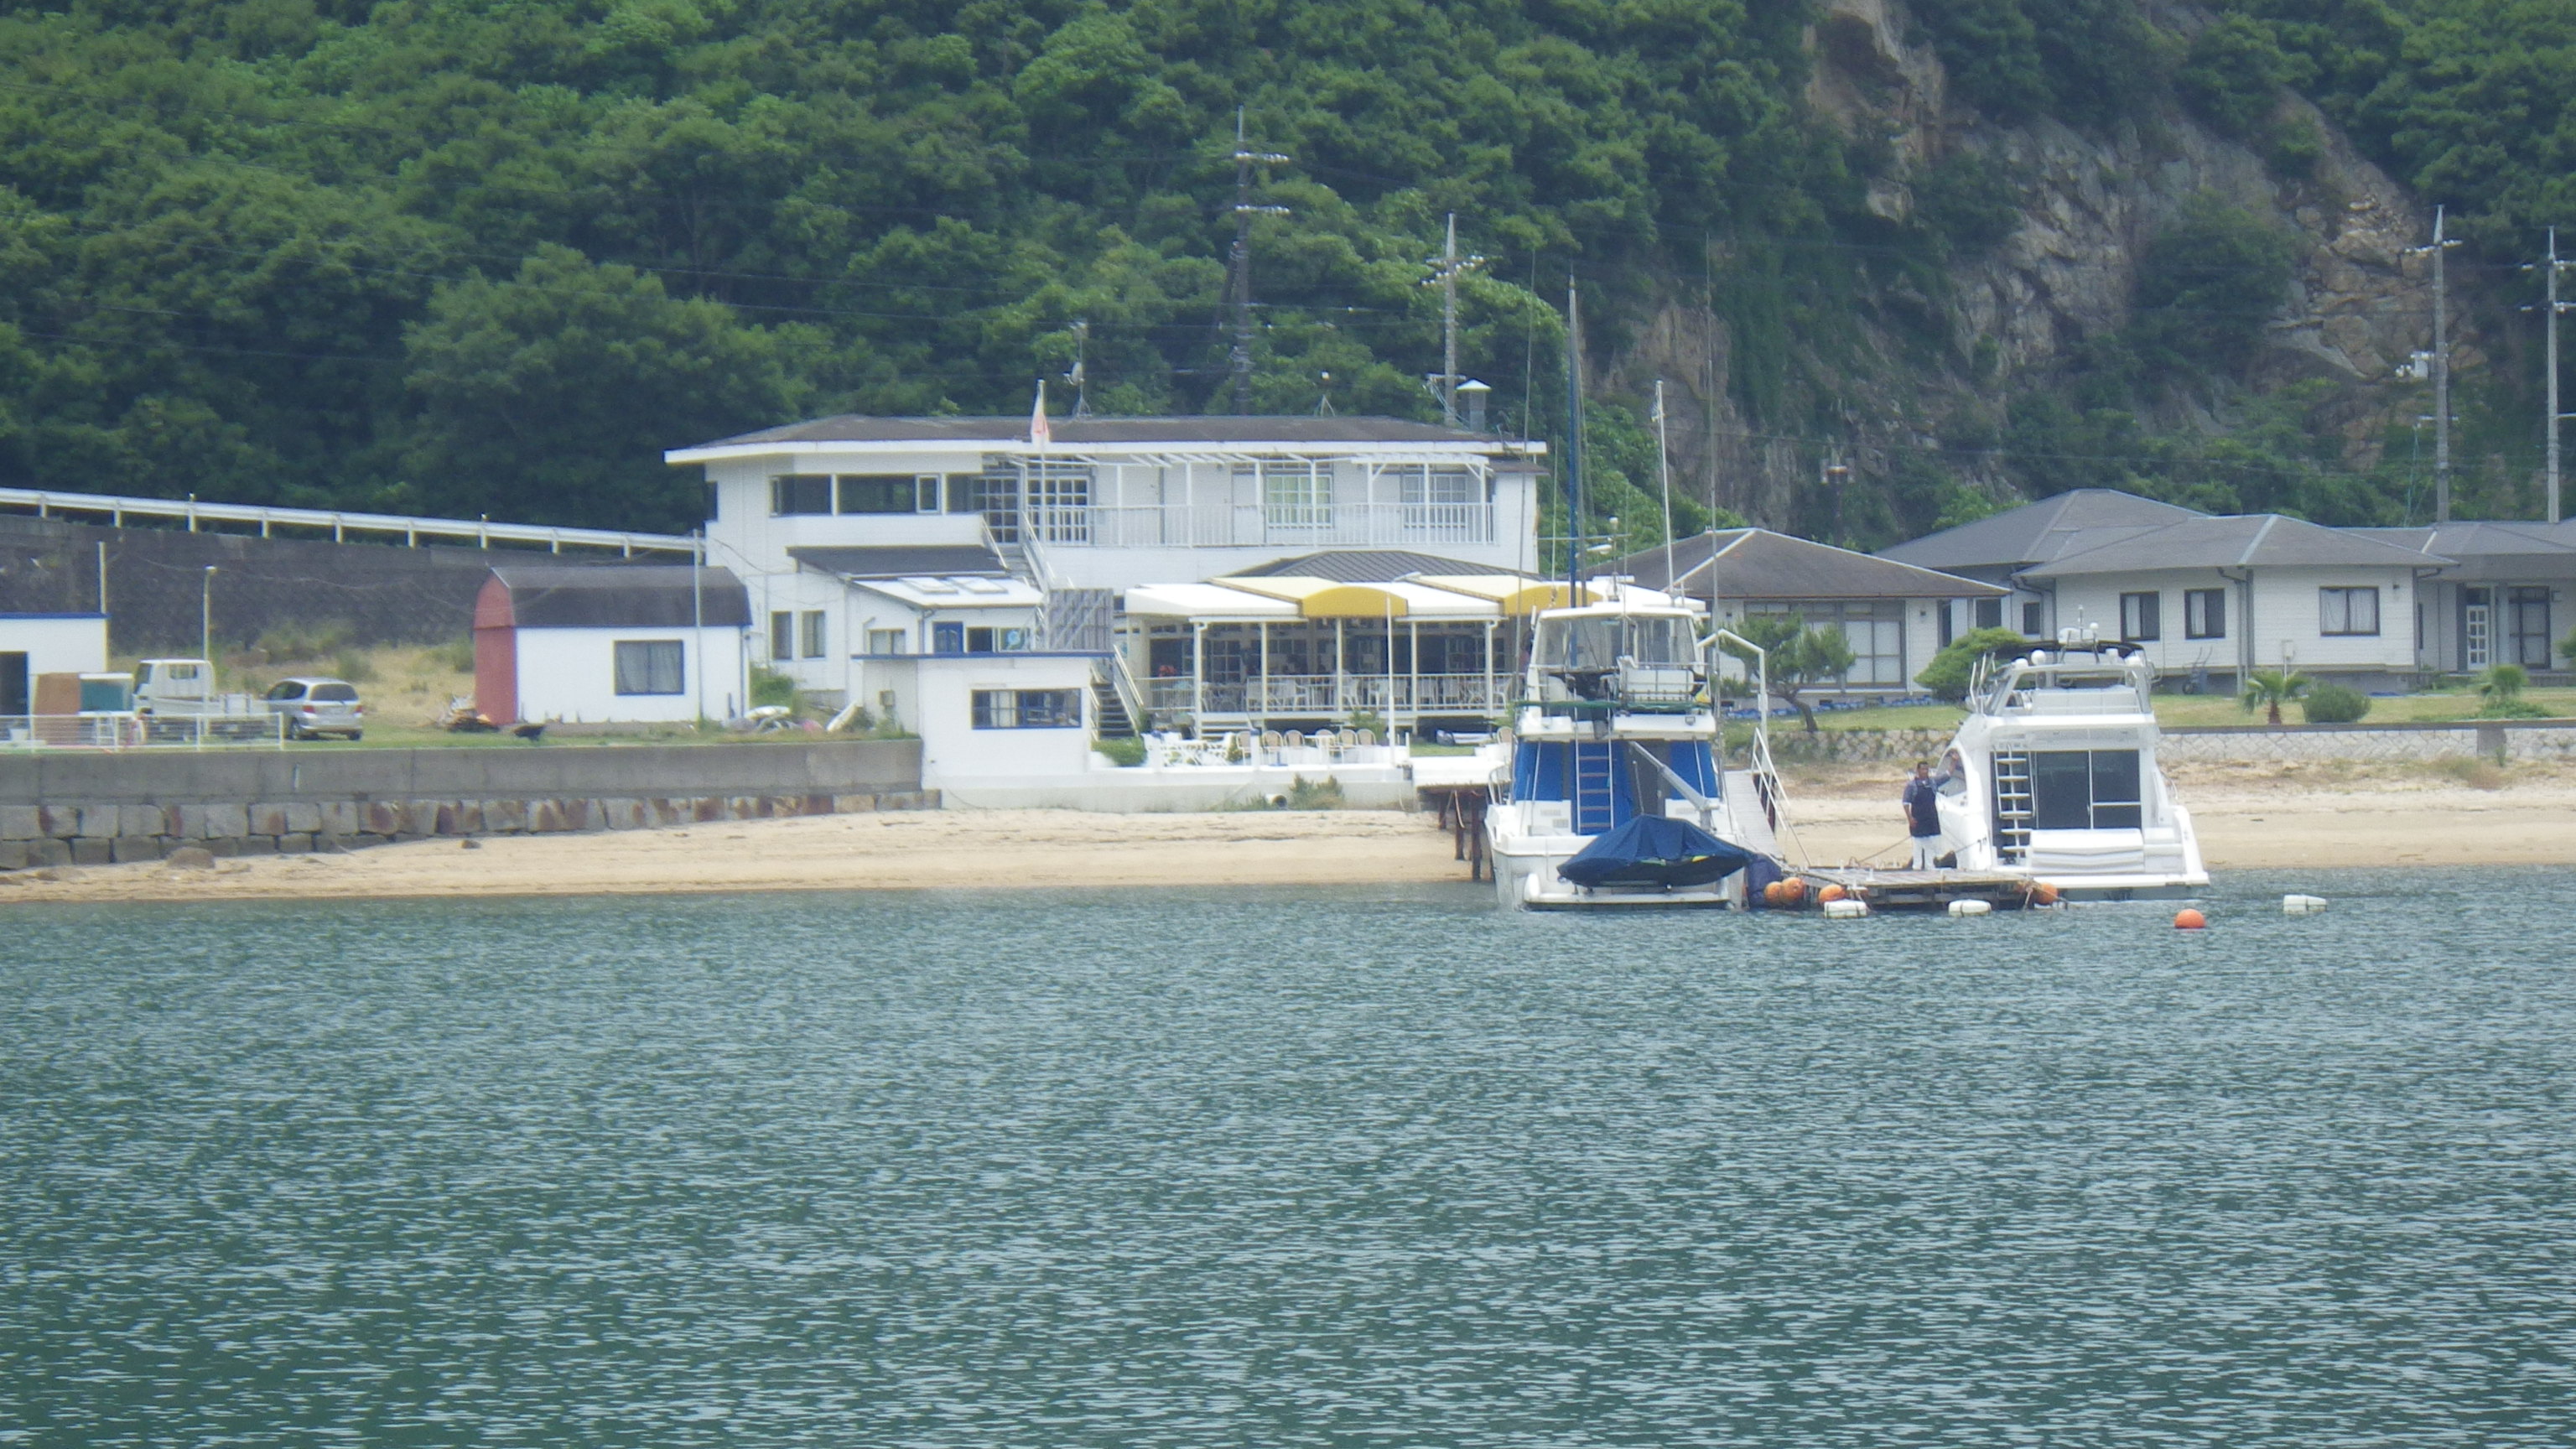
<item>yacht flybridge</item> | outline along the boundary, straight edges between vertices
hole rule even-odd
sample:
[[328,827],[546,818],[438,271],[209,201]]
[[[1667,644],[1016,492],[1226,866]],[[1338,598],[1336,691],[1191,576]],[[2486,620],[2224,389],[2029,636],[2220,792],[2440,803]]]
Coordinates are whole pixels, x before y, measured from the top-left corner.
[[1775,879],[1781,791],[1759,728],[1744,768],[1726,769],[1711,674],[1718,634],[1701,637],[1698,613],[1685,602],[1623,588],[1612,601],[1539,612],[1522,701],[1518,705],[1508,788],[1486,814],[1487,846],[1502,903],[1541,910],[1626,906],[1743,906],[1749,873]]
[[2088,631],[2068,630],[2057,642],[1982,662],[1969,691],[1970,713],[1953,738],[1936,807],[1943,829],[1941,849],[1954,855],[1957,870],[2021,872],[2066,897],[2115,900],[2193,894],[2209,882],[2188,811],[2180,804],[2157,760],[2159,729],[2149,701],[2155,670],[2134,646],[2099,641]]

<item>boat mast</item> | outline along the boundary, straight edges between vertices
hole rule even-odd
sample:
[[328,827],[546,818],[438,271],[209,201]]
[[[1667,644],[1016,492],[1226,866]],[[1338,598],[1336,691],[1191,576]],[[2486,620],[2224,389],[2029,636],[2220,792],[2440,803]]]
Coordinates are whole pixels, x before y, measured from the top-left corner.
[[1566,373],[1568,420],[1563,463],[1568,513],[1568,605],[1582,604],[1580,589],[1582,565],[1584,500],[1580,460],[1582,433],[1582,380],[1580,346],[1579,298],[1571,271],[1568,278]]

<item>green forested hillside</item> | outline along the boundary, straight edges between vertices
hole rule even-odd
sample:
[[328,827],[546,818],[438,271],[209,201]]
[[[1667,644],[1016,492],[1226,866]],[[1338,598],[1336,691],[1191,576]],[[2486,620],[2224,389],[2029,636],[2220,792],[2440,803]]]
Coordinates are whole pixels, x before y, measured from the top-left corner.
[[[1862,204],[1883,155],[1806,112],[1805,7],[1782,0],[1141,0],[1137,4],[867,3],[863,0],[396,0],[379,4],[83,2],[0,14],[0,482],[666,528],[691,523],[695,491],[656,462],[658,449],[817,410],[1018,412],[1035,377],[1063,372],[1085,320],[1095,409],[1202,411],[1224,406],[1218,307],[1232,226],[1234,129],[1293,160],[1261,171],[1254,257],[1262,324],[1257,406],[1425,415],[1438,351],[1436,296],[1420,284],[1447,211],[1488,266],[1468,284],[1466,359],[1512,418],[1553,429],[1563,277],[1583,278],[1594,347],[1615,351],[1652,302],[1680,288],[1713,305],[1747,359],[1733,385],[1762,427],[1829,441],[1833,379],[1887,282],[1914,279],[1937,301],[1940,268],[2011,230],[2013,180],[1964,161],[1920,178],[1914,220],[1894,224]],[[2240,134],[2274,129],[2273,87],[2300,86],[2406,181],[2441,191],[2499,258],[2565,211],[2576,144],[2576,21],[2543,0],[2249,0],[2194,44],[2156,33],[2130,0],[1926,0],[1916,10],[1968,102],[1989,116],[2103,127],[2176,99]],[[2178,373],[2227,371],[2227,338],[2205,336],[2212,289],[2266,283],[2264,241],[2204,225],[2231,262],[2184,254],[2123,345],[2059,378],[1992,380],[2032,400],[1973,450],[1930,450],[1868,479],[1856,533],[1919,525],[2008,485],[2047,486],[2080,453],[2169,491],[2204,485],[2171,461],[2211,444],[2117,434],[2124,405]],[[1602,399],[1603,509],[1643,515],[1616,482],[1652,469],[1634,411]],[[2276,403],[2235,441],[2297,472],[2320,446]],[[2384,483],[2362,480],[2289,500],[2312,511],[2381,509]],[[2273,137],[2283,166],[2314,138]]]

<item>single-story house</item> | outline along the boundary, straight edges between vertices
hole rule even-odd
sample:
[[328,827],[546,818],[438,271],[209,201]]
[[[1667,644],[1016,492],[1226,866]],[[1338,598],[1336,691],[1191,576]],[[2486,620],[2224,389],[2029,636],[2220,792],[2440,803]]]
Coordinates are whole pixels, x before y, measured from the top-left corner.
[[1710,531],[1672,544],[1669,574],[1662,546],[1623,558],[1602,571],[1647,588],[1674,590],[1708,605],[1720,625],[1758,614],[1796,614],[1810,626],[1841,630],[1856,657],[1837,689],[1847,695],[1904,695],[1917,691],[1913,679],[1952,635],[1947,625],[1957,604],[1998,607],[2011,591],[2006,587],[1756,528]]
[[2513,663],[2535,674],[2565,675],[2571,661],[2557,646],[2576,617],[2567,607],[2576,584],[2576,525],[2507,521],[2482,521],[2409,528],[2352,529],[2347,532],[2413,550],[2430,562],[2447,559],[2450,564],[2422,582],[2415,599],[2419,667],[2434,673],[2473,673],[2498,663]]
[[2045,592],[2051,628],[2094,627],[2102,636],[2138,643],[2161,673],[2232,688],[2252,669],[2284,667],[2364,688],[2403,688],[2416,674],[2416,607],[2419,585],[2452,561],[2362,535],[2278,515],[2199,516],[2071,552],[2018,574],[2020,585]]
[[964,805],[978,804],[975,788],[1008,789],[1058,785],[1086,774],[1096,733],[1095,669],[1100,657],[1092,653],[1017,652],[917,654],[889,667],[901,671],[888,712],[922,737],[924,785]]
[[2008,591],[2004,596],[1955,600],[1940,621],[1941,642],[1976,628],[2011,627],[2032,638],[2052,638],[2058,625],[2050,620],[2048,590],[2023,583],[2020,575],[2072,551],[2090,550],[2208,514],[2112,489],[2077,489],[1881,550],[1878,557],[2000,586]]
[[108,658],[108,617],[101,613],[0,613],[0,716],[30,715],[34,707],[34,680],[41,675],[105,672]]
[[737,718],[748,708],[751,620],[747,590],[726,568],[654,565],[496,566],[478,596],[474,619],[476,708],[494,722],[537,721],[676,723]]

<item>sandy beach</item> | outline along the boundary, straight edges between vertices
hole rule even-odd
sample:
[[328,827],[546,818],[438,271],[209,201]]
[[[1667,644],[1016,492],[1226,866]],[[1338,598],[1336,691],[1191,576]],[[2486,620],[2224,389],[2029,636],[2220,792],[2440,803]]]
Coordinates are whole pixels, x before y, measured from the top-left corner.
[[[211,869],[142,864],[0,874],[0,902],[467,897],[855,889],[1281,885],[1465,882],[1449,837],[1426,816],[1384,810],[1120,815],[1049,810],[896,813],[702,825],[673,830],[420,841],[342,854],[218,861]],[[2213,870],[2398,865],[2576,865],[2576,773],[2527,768],[2462,783],[2455,772],[2391,769],[2209,769],[2179,780]],[[1877,769],[1808,776],[1794,781],[1794,860],[1831,865],[1872,858],[1902,863],[1896,782]]]

